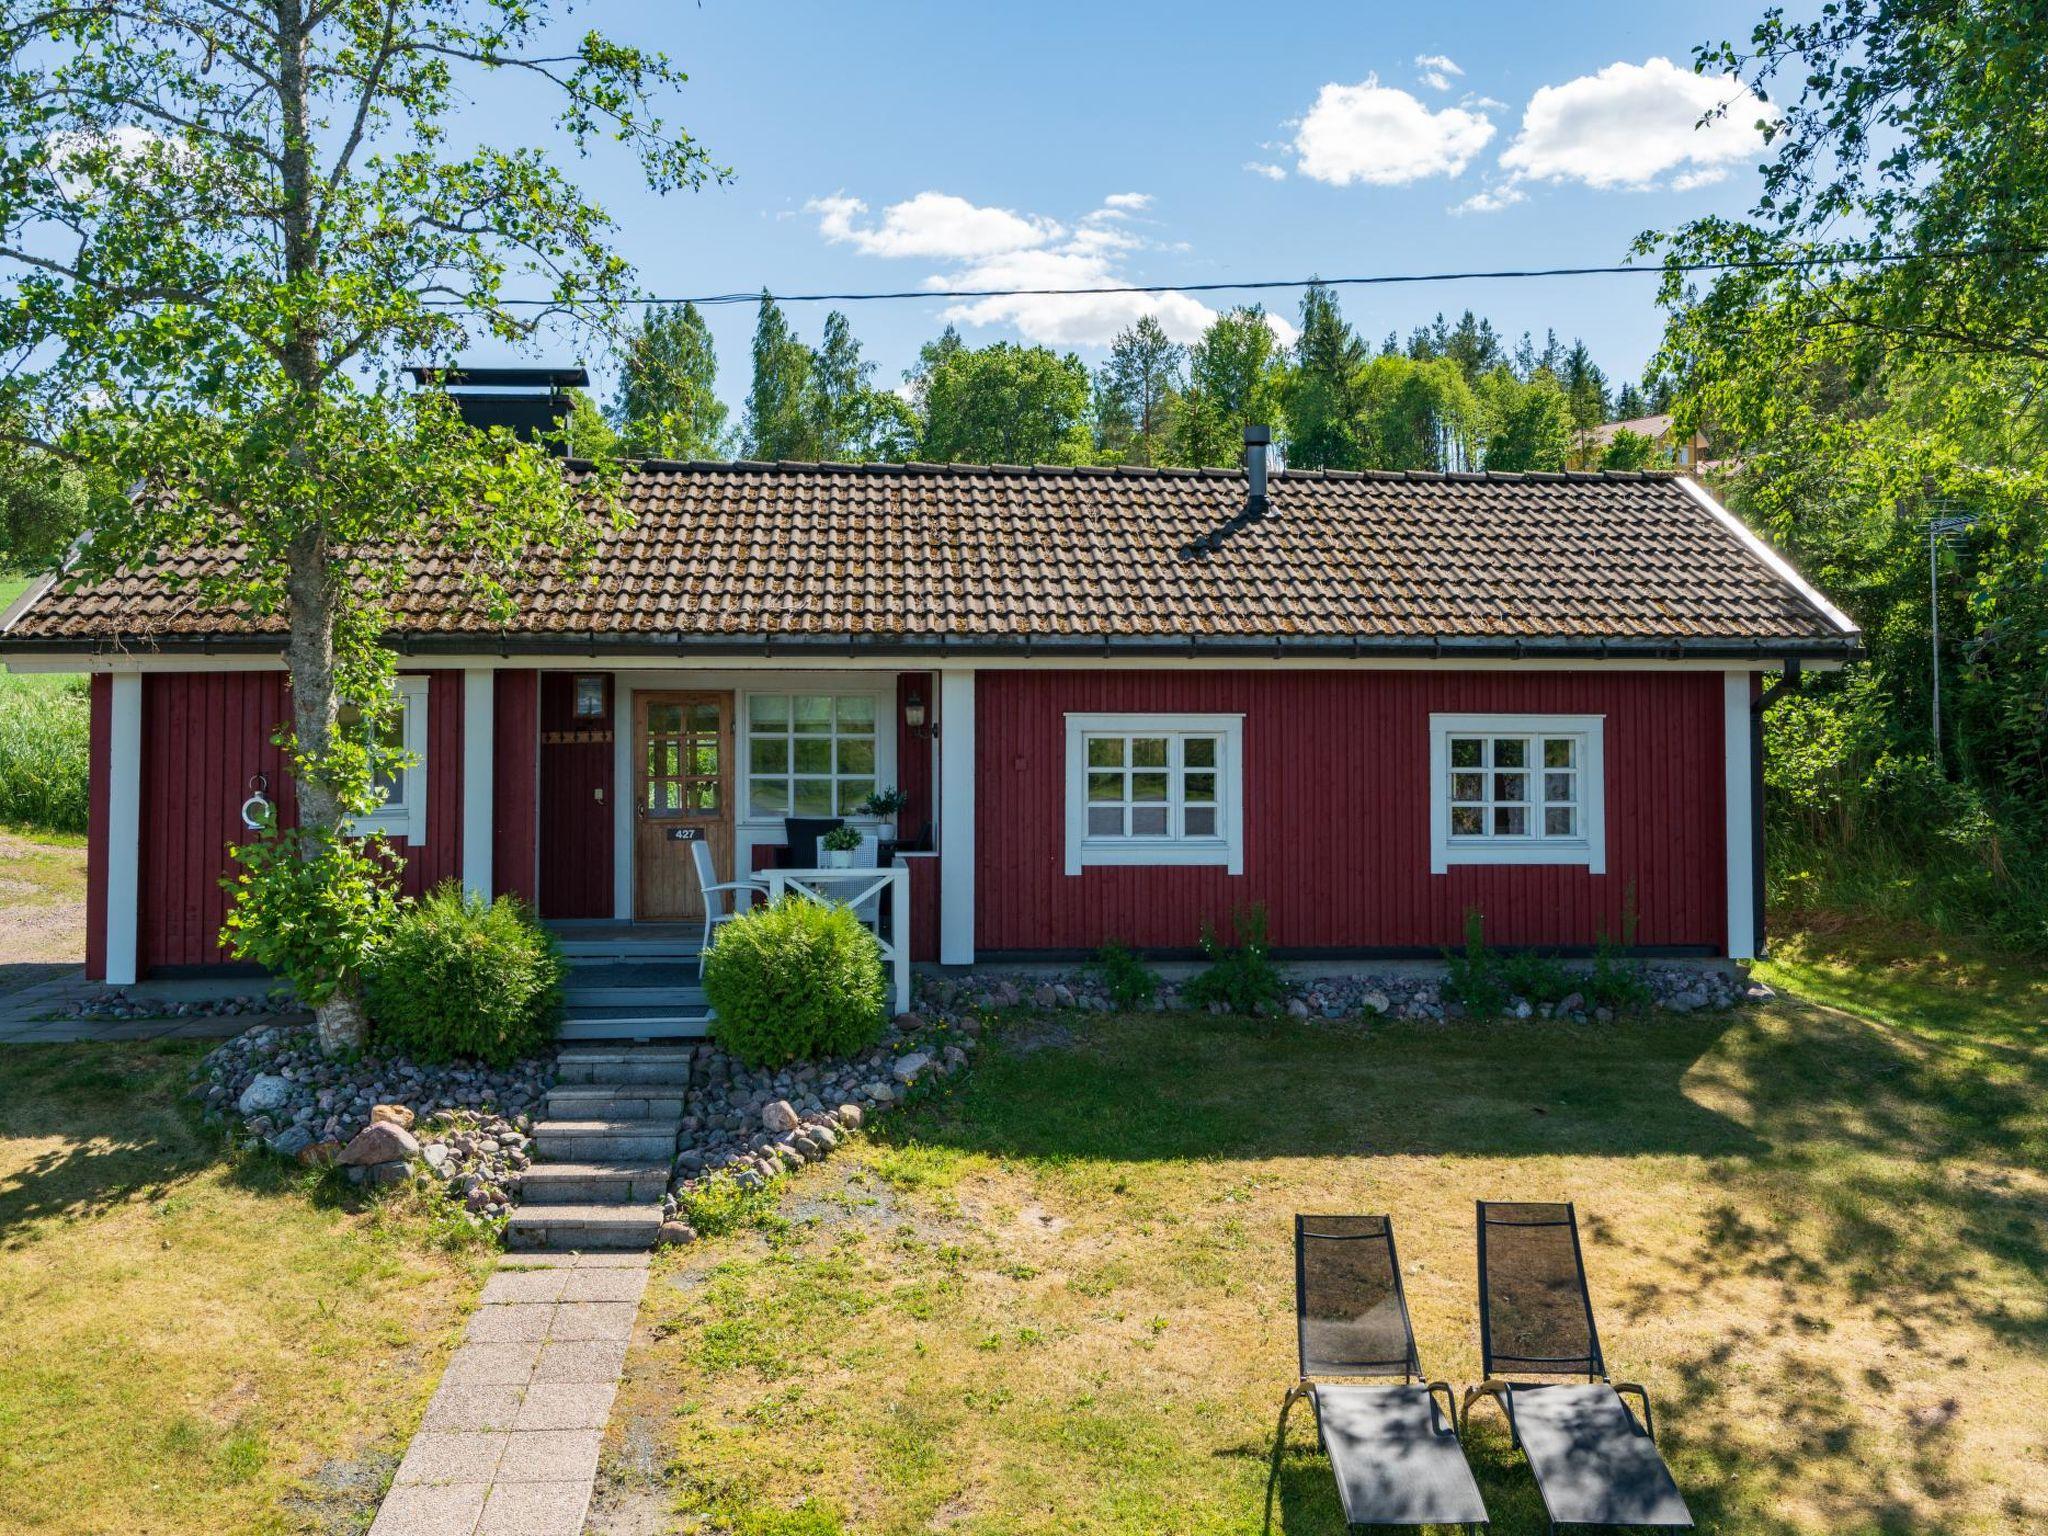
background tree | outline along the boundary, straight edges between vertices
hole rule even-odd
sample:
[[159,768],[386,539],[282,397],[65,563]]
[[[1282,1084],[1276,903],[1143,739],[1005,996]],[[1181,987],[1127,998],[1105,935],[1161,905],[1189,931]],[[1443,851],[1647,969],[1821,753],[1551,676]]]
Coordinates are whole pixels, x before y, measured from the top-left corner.
[[1473,467],[1473,435],[1479,420],[1478,404],[1457,363],[1448,357],[1417,360],[1404,356],[1384,356],[1371,360],[1357,373],[1361,467],[1398,470],[1462,471]]
[[1288,463],[1304,468],[1357,469],[1364,463],[1360,437],[1358,372],[1366,363],[1366,347],[1343,318],[1333,290],[1316,283],[1304,291],[1293,369],[1285,392]]
[[1144,465],[1158,464],[1164,447],[1170,404],[1181,387],[1186,348],[1172,341],[1154,317],[1147,314],[1113,338],[1109,357],[1096,374],[1095,388],[1098,446],[1108,461]]
[[1082,464],[1092,461],[1094,444],[1088,421],[1091,377],[1078,356],[1003,341],[979,348],[968,347],[951,329],[924,349],[913,387],[922,405],[921,456],[934,462]]
[[822,458],[846,462],[901,461],[914,451],[917,421],[907,402],[890,392],[878,391],[872,385],[874,365],[862,360],[861,347],[845,314],[835,311],[827,315],[822,343],[812,359],[815,388],[810,398],[816,414],[815,434]]
[[620,345],[620,378],[612,409],[623,451],[634,456],[686,460],[718,459],[725,456],[728,409],[716,394],[717,362],[710,330],[695,305],[649,307]]
[[1624,381],[1616,392],[1613,407],[1613,420],[1637,420],[1652,413],[1641,390],[1632,382]]
[[[300,825],[247,847],[233,942],[294,975],[332,1045],[360,1036],[356,974],[364,923],[386,891],[375,852],[340,834],[346,816],[371,805],[375,744],[335,730],[344,701],[374,718],[391,707],[383,606],[423,546],[473,574],[481,602],[507,611],[505,585],[537,548],[575,548],[587,527],[586,508],[544,449],[467,430],[445,397],[402,390],[399,364],[450,357],[480,335],[510,342],[624,296],[627,270],[607,244],[608,221],[537,149],[452,148],[447,116],[473,73],[514,71],[560,105],[559,127],[574,144],[621,140],[657,191],[695,184],[708,172],[702,150],[651,115],[651,99],[683,78],[663,57],[587,33],[563,53],[546,46],[561,7],[542,0],[441,0],[333,5],[280,0],[249,8],[207,0],[0,0],[0,354],[0,412],[32,446],[96,466],[89,488],[142,483],[140,496],[95,495],[87,569],[142,565],[179,552],[234,546],[235,564],[193,584],[192,596],[284,621]],[[501,301],[508,283],[552,301],[529,311]]]
[[825,457],[823,439],[824,409],[816,373],[816,359],[811,349],[797,337],[780,307],[766,291],[761,297],[751,351],[752,383],[745,404],[743,434],[747,456],[762,461],[813,461]]
[[1477,391],[1481,424],[1481,463],[1486,470],[1500,472],[1555,471],[1564,469],[1573,448],[1573,425],[1569,399],[1555,377],[1542,368],[1527,382],[1516,378],[1510,370],[1499,367],[1483,379]]
[[1601,451],[1597,467],[1610,470],[1635,470],[1646,469],[1659,462],[1660,456],[1654,439],[1626,428],[1619,428]]
[[1244,427],[1255,424],[1284,427],[1281,408],[1286,370],[1278,343],[1260,306],[1248,306],[1220,314],[1189,353],[1188,382],[1176,405],[1170,447],[1175,463],[1199,467],[1228,467],[1242,461]]
[[56,564],[86,525],[88,498],[84,470],[51,453],[21,446],[20,442],[0,440],[0,571],[31,571]]

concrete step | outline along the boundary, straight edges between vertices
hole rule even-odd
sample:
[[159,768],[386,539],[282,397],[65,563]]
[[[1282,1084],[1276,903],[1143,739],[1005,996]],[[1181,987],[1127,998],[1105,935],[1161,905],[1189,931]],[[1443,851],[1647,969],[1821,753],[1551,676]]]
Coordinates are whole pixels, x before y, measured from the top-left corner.
[[651,1250],[662,1218],[659,1203],[629,1206],[570,1204],[526,1206],[514,1211],[508,1219],[506,1237],[508,1247],[516,1251],[619,1250]]
[[553,1120],[679,1120],[683,1113],[683,1101],[679,1085],[645,1084],[593,1083],[555,1086],[546,1097],[546,1118]]
[[529,1167],[522,1176],[520,1199],[523,1205],[596,1205],[658,1202],[666,1190],[671,1170],[668,1162],[643,1166],[625,1163],[538,1162]]
[[589,1010],[634,1009],[643,1012],[664,1011],[705,1012],[707,1005],[703,988],[687,983],[611,984],[607,982],[594,984],[572,982],[564,989],[565,1006],[571,1013]]
[[533,1149],[537,1160],[554,1163],[567,1162],[650,1163],[672,1159],[677,1152],[679,1125],[675,1118],[659,1120],[548,1120],[534,1126]]
[[671,1085],[679,1090],[688,1085],[694,1050],[689,1047],[615,1047],[571,1045],[560,1050],[557,1059],[557,1086]]
[[564,1020],[557,1037],[567,1040],[611,1040],[645,1042],[660,1040],[687,1040],[708,1038],[712,1014],[708,1009],[649,1010],[650,1009],[573,1009]]
[[694,936],[672,936],[657,938],[557,938],[558,946],[565,959],[575,966],[627,963],[688,961],[694,968],[700,944]]

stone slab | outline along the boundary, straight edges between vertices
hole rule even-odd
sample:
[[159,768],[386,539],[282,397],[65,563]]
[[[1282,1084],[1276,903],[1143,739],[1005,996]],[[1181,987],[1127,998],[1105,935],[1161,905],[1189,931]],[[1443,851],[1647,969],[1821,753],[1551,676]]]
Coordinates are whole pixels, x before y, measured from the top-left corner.
[[539,1359],[533,1370],[531,1380],[534,1386],[568,1383],[616,1383],[621,1377],[627,1346],[625,1341],[593,1341],[550,1341],[541,1348]]
[[558,1300],[568,1303],[593,1302],[638,1303],[644,1292],[647,1280],[645,1267],[633,1269],[601,1269],[592,1267],[575,1270],[569,1274]]
[[512,1436],[504,1431],[489,1432],[421,1430],[414,1437],[395,1476],[395,1486],[423,1484],[489,1484],[498,1473],[501,1459]]
[[550,1304],[562,1299],[572,1271],[564,1266],[533,1270],[511,1270],[502,1268],[487,1279],[480,1301],[486,1306],[511,1303]]
[[501,1343],[467,1342],[459,1346],[444,1373],[443,1382],[467,1385],[525,1385],[532,1375],[543,1349],[539,1340]]
[[483,1511],[489,1490],[486,1484],[474,1484],[394,1487],[386,1497],[368,1536],[471,1536]]
[[444,1380],[429,1405],[421,1425],[422,1430],[447,1432],[468,1431],[508,1431],[514,1428],[527,1393],[525,1385],[499,1384],[468,1385]]
[[616,1383],[549,1383],[529,1393],[511,1427],[519,1431],[558,1430],[604,1430],[618,1389]]
[[492,1488],[475,1536],[580,1536],[592,1494],[590,1482],[536,1482],[532,1483],[500,1483]]
[[496,1484],[582,1482],[587,1488],[595,1479],[602,1437],[602,1429],[515,1431],[509,1438],[495,1473]]
[[465,1334],[465,1342],[486,1343],[505,1343],[537,1341],[550,1337],[550,1325],[560,1308],[545,1304],[507,1303],[482,1307],[472,1317]]
[[551,1309],[552,1319],[548,1326],[547,1337],[550,1342],[562,1341],[609,1340],[625,1341],[630,1339],[637,1308],[634,1302],[565,1302]]

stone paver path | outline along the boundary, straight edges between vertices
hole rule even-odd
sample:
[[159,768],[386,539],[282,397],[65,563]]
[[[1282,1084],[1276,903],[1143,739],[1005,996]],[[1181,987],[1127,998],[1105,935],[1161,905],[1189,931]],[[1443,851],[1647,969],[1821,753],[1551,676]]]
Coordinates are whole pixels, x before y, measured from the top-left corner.
[[648,1278],[646,1253],[508,1254],[486,1284],[481,1301],[371,1528],[370,1536],[579,1536],[592,1494],[602,1436],[619,1383],[633,1323]]

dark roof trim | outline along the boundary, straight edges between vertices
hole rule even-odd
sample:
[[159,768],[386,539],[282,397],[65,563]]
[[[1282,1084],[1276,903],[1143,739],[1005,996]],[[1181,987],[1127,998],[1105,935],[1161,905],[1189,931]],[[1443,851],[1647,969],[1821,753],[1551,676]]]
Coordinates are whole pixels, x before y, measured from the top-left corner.
[[[1233,657],[1282,660],[1397,658],[1420,659],[1748,660],[1857,659],[1864,653],[1860,634],[1833,639],[1496,637],[1146,636],[698,635],[547,634],[396,634],[385,641],[399,656],[478,655],[560,657],[599,655],[650,659],[716,657],[1004,657],[1052,660],[1118,656],[1170,658]],[[10,640],[0,636],[0,654],[116,655],[121,654],[278,654],[284,637],[273,635],[174,636],[123,643],[97,639]]]

